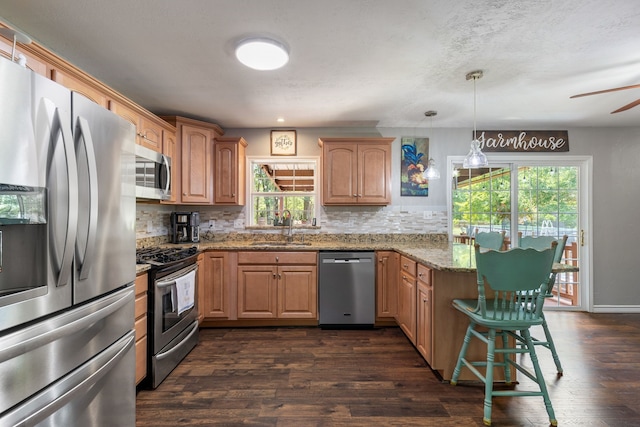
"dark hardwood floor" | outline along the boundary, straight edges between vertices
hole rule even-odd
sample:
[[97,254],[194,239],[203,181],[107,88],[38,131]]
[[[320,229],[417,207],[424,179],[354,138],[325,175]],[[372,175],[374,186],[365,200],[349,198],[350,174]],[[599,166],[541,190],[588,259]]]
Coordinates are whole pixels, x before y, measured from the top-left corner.
[[[202,329],[200,343],[156,390],[141,390],[137,396],[137,426],[267,426],[290,427],[337,426],[482,426],[484,388],[476,384],[462,383],[456,386],[441,382],[398,328],[384,328],[373,330],[326,330],[302,328]],[[640,426],[640,314],[593,314],[573,312],[546,312],[564,368],[564,376],[558,378],[549,350],[537,348],[559,426]],[[544,426],[549,424],[541,397],[502,397],[493,399],[493,426]],[[520,387],[526,387],[528,379],[519,374]],[[542,331],[534,330],[534,336],[540,336]]]

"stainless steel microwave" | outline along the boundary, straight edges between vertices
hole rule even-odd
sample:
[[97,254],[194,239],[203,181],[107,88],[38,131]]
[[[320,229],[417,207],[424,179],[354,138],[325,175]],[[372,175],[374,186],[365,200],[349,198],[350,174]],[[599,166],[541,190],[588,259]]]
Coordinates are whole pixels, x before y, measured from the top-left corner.
[[171,159],[163,154],[136,144],[135,148],[136,160],[136,198],[166,200],[170,198],[171,194]]

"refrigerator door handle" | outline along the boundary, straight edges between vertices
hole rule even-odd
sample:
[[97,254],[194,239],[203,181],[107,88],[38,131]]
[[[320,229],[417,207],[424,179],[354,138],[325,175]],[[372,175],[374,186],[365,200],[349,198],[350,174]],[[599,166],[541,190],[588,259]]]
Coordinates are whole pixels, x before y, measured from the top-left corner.
[[170,164],[168,159],[166,155],[162,154],[162,162],[164,166],[165,170],[166,168],[167,179],[163,193],[168,196],[170,192],[171,184],[171,173]]
[[35,425],[48,418],[82,393],[86,393],[106,375],[110,373],[116,366],[134,346],[135,337],[133,330],[93,359],[72,372],[62,380],[53,384],[0,418],[0,425]]
[[88,278],[94,256],[97,234],[98,212],[98,188],[97,177],[98,177],[94,146],[92,138],[89,124],[86,119],[82,117],[77,118],[76,146],[79,144],[81,139],[84,143],[84,151],[87,157],[82,160],[86,162],[88,167],[89,189],[89,216],[87,238],[84,253],[82,253],[78,244],[76,242],[76,256],[78,261],[79,279],[84,280]]
[[87,314],[87,310],[80,310],[67,317],[63,317],[59,324],[52,324],[47,326],[45,331],[37,329],[29,335],[30,330],[26,330],[19,336],[17,336],[13,343],[7,343],[6,347],[0,349],[0,363],[14,358],[62,338],[90,328],[94,324],[112,314],[131,301],[133,289],[129,289],[123,294],[115,294],[101,302],[99,307],[93,312]]
[[70,119],[64,111],[56,108],[53,118],[51,135],[53,145],[56,141],[55,137],[59,134],[62,136],[67,172],[68,196],[68,207],[64,249],[60,264],[60,270],[58,274],[57,287],[63,286],[69,283],[72,270],[71,265],[74,253],[74,248],[77,232],[78,210],[78,179],[74,145],[69,127]]

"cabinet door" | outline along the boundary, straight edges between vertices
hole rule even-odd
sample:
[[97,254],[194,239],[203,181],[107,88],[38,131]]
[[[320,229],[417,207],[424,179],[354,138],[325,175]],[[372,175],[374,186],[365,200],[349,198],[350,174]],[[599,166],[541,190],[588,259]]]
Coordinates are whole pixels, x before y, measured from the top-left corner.
[[391,180],[391,144],[358,145],[358,196],[357,200],[359,204],[391,204],[391,189],[389,188]]
[[253,266],[247,265],[238,267],[237,287],[238,311],[237,316],[239,319],[256,318],[277,318],[277,268],[272,266],[260,265]]
[[139,143],[144,146],[154,151],[162,153],[163,151],[163,130],[162,126],[143,116],[140,116],[138,129],[139,137]]
[[69,89],[81,94],[98,104],[106,108],[109,108],[108,99],[105,93],[104,93],[87,82],[82,80],[81,79],[56,69],[52,69],[52,80],[53,80]]
[[416,338],[416,347],[428,363],[431,365],[432,361],[432,290],[430,286],[418,280],[417,297],[417,315]]
[[182,174],[181,189],[181,202],[185,204],[191,203],[200,204],[211,204],[213,200],[212,152],[213,138],[213,130],[202,128],[194,126],[182,125],[181,136],[181,170]]
[[397,311],[397,304],[398,290],[397,286],[398,278],[398,270],[399,254],[393,251],[378,251],[376,254],[377,260],[376,283],[376,316],[380,319],[384,319],[395,318]]
[[147,372],[147,301],[148,273],[142,273],[136,277],[135,282],[135,324],[134,322],[135,332],[136,363],[135,372],[136,384],[140,383],[146,376]]
[[204,255],[204,281],[203,286],[204,290],[203,295],[203,311],[205,319],[226,319],[230,317],[230,272],[228,266],[228,252],[206,252]]
[[245,179],[245,160],[244,155],[246,142],[241,138],[236,138],[232,139],[220,139],[215,141],[214,146],[214,204],[237,205],[245,205],[245,191],[244,187]]
[[358,187],[357,180],[358,159],[357,150],[357,144],[353,143],[325,143],[323,147],[323,190],[322,195],[324,204],[356,204]]
[[406,273],[401,275],[401,279],[398,284],[398,308],[397,321],[400,327],[412,343],[415,344],[416,332],[416,286],[415,279]]
[[317,274],[315,266],[283,266],[278,269],[278,318],[294,318],[317,319]]

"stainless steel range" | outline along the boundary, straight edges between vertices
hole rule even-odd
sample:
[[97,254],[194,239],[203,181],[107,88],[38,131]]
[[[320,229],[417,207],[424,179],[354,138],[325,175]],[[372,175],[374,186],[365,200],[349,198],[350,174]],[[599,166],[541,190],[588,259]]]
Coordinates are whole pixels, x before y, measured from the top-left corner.
[[155,389],[180,362],[198,343],[197,296],[196,276],[197,272],[197,247],[184,248],[176,247],[172,248],[150,248],[137,250],[137,263],[151,265],[148,275],[149,279],[148,312],[148,375],[146,384]]

